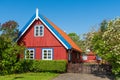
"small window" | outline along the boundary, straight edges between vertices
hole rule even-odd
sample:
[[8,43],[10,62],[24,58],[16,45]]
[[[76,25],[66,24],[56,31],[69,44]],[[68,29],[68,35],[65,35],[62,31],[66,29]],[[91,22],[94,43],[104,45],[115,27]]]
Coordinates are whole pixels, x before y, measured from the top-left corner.
[[40,37],[44,36],[44,26],[42,25],[36,25],[34,28],[34,33],[35,37]]
[[34,49],[28,49],[26,50],[25,51],[25,59],[34,59],[34,55],[35,53]]
[[42,49],[42,59],[45,60],[52,60],[53,54],[53,53],[52,49]]
[[87,60],[88,59],[87,55],[83,55],[82,58],[83,60]]

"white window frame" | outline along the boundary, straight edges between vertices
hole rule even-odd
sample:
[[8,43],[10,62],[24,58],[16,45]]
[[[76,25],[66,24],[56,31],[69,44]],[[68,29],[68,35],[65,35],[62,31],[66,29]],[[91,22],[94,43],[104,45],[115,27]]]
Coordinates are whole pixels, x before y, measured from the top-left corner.
[[[44,25],[35,25],[34,28],[34,36],[36,37],[40,37],[44,36]],[[38,27],[38,30],[35,28]],[[35,34],[37,33],[38,35]],[[41,28],[42,26],[42,30]],[[37,32],[37,31],[38,31],[39,32]]]
[[[31,48],[29,48],[25,50],[25,59],[30,59],[31,60],[35,59],[35,49]],[[29,54],[29,58],[27,58],[27,51],[33,51],[33,54],[31,59],[31,54],[29,52],[28,56]]]
[[87,55],[83,55],[82,58],[84,60],[88,60],[88,56]]
[[[48,60],[53,60],[53,49],[47,48],[47,49],[42,49],[42,60]],[[51,56],[50,57],[52,58],[49,59],[48,57],[48,53],[49,49],[51,52]],[[44,51],[46,50],[47,52],[46,59],[44,57]]]

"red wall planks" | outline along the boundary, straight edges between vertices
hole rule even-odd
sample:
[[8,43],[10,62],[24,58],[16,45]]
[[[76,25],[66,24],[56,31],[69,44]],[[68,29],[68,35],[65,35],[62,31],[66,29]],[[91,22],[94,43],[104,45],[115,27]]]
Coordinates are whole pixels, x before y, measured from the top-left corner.
[[43,23],[39,20],[35,20],[35,21],[31,26],[21,38],[21,40],[20,38],[18,42],[20,43],[23,42],[27,48],[34,48],[35,50],[36,55],[35,53],[35,59],[39,60],[42,59],[42,48],[52,48],[54,52],[53,51],[54,56],[54,58],[53,56],[54,60],[67,60],[68,59],[67,52],[65,48],[53,34],[49,31],[45,25],[44,26],[44,36],[42,37],[35,37],[34,34],[34,26],[37,24],[41,24]]

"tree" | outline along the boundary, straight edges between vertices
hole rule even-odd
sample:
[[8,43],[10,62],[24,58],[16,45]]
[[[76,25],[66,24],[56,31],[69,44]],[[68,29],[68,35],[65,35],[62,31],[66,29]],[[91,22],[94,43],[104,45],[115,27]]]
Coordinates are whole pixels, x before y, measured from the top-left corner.
[[18,27],[18,23],[14,21],[9,21],[3,24],[2,25],[0,29],[2,31],[2,35],[5,39],[5,37],[13,40],[13,39],[17,38],[18,34],[18,30],[19,32]]
[[92,47],[93,51],[94,51],[99,55],[102,57],[103,56],[103,52],[105,48],[104,48],[103,44],[104,46],[104,39],[103,41],[102,36],[107,29],[107,23],[109,23],[105,20],[104,19],[100,25],[100,29],[99,27],[98,31],[95,32],[93,37],[91,41],[92,45]]
[[23,46],[19,46],[15,40],[17,38],[18,32],[18,28],[17,30],[18,24],[14,21],[9,21],[5,23],[0,26],[0,29],[2,33],[1,32],[0,39],[0,68],[1,66],[0,71],[0,73],[4,74],[8,74],[13,72],[16,70],[14,69],[16,64],[18,61],[18,56],[21,52],[22,54],[22,52],[24,48]]
[[106,57],[105,58],[110,64],[111,62],[112,67],[113,67],[112,71],[116,74],[120,74],[120,18],[115,18],[117,19],[108,22],[107,29],[104,33],[102,37],[103,37],[105,50],[104,49],[104,54]]
[[84,44],[84,40],[81,39],[81,36],[80,36],[75,33],[69,33],[68,36],[81,48],[84,52],[85,49]]
[[93,37],[92,41],[91,41],[93,46],[93,50],[104,59],[112,65],[112,70],[114,74],[120,74],[120,18],[117,18],[117,19],[109,21],[110,22],[104,21],[102,22],[100,26],[100,29],[97,31],[96,32]]

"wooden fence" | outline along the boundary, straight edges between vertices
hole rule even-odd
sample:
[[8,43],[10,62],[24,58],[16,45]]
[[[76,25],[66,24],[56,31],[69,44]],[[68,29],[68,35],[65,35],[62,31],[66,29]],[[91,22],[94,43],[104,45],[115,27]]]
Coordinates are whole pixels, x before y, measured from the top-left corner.
[[110,65],[106,64],[90,64],[86,63],[88,64],[85,64],[81,63],[83,64],[77,63],[73,64],[75,63],[69,63],[68,65],[67,72],[77,73],[81,73],[94,74],[111,74],[111,71],[112,67]]

